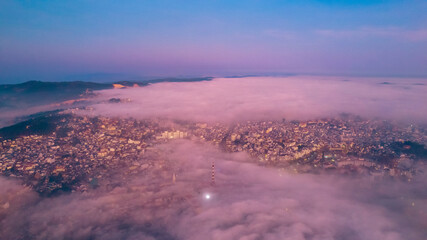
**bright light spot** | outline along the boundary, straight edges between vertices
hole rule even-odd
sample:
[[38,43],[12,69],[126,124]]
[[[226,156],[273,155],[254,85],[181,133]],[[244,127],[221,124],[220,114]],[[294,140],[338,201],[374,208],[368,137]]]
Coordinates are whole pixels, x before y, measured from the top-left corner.
[[205,194],[205,199],[210,199],[211,198],[210,194]]

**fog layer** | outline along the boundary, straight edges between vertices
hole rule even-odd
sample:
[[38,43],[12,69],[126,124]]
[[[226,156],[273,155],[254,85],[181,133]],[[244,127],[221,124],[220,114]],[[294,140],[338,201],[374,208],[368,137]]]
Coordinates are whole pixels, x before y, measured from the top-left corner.
[[141,88],[137,88],[101,91],[100,99],[107,100],[111,98],[128,98],[133,101],[125,105],[105,103],[94,105],[95,110],[94,114],[102,114],[111,116],[164,117],[203,121],[226,121],[272,119],[304,119],[335,116],[340,113],[350,113],[370,118],[375,117],[383,119],[401,120],[409,122],[427,123],[427,79],[373,78],[323,77],[301,76],[292,77],[258,77],[236,78],[220,78],[205,82],[179,83],[161,83]]
[[[162,167],[154,166],[126,181],[120,179],[117,186],[108,190],[101,188],[83,194],[73,193],[53,198],[40,198],[27,189],[10,180],[0,179],[0,235],[6,239],[16,239],[32,237],[36,239],[60,239],[64,238],[83,239],[227,239],[302,239],[323,240],[328,239],[393,240],[408,239],[421,240],[427,237],[427,216],[426,201],[427,191],[422,187],[426,179],[416,179],[410,184],[372,182],[368,179],[356,179],[319,175],[293,175],[274,169],[265,168],[246,162],[248,155],[241,153],[224,153],[210,146],[182,140],[158,146],[147,153],[149,157],[168,163]],[[216,165],[216,186],[210,187],[210,170],[212,160]],[[172,177],[175,172],[176,178],[175,184]]]

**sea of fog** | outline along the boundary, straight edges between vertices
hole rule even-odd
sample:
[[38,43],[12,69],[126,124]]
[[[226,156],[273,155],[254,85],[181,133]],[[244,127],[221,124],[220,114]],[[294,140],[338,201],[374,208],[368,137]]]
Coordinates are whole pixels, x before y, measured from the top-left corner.
[[427,79],[375,78],[331,77],[292,76],[290,77],[256,77],[234,78],[217,78],[210,81],[183,83],[164,83],[151,85],[147,87],[109,90],[100,91],[98,99],[107,100],[111,98],[128,98],[132,101],[124,105],[120,104],[116,105],[103,102],[93,105],[95,114],[124,117],[128,116],[141,118],[158,117],[163,117],[196,121],[220,121],[225,122],[246,120],[287,119],[291,120],[329,117],[333,117],[341,113],[348,113],[368,118],[376,118],[401,121],[412,123],[427,123]]
[[[253,240],[257,239],[278,240],[286,239],[293,240],[379,240],[422,240],[427,238],[427,191],[425,187],[426,175],[418,175],[410,184],[398,181],[373,181],[368,178],[335,176],[331,175],[291,174],[272,168],[266,168],[247,162],[249,156],[243,153],[225,153],[210,145],[183,140],[177,140],[156,147],[150,151],[161,152],[163,156],[171,165],[170,174],[156,174],[150,171],[139,174],[110,190],[102,188],[83,193],[76,192],[51,198],[42,198],[31,190],[22,186],[16,181],[0,178],[0,235],[4,239],[177,239],[195,240],[238,239]],[[217,170],[215,187],[209,187],[210,173],[210,163],[214,159]],[[172,172],[177,172],[176,181],[172,184]]]
[[[113,189],[99,188],[83,193],[75,192],[54,197],[42,197],[13,178],[0,178],[0,239],[184,239],[188,240],[213,239],[272,240],[276,239],[309,240],[427,240],[427,203],[426,174],[417,175],[410,183],[392,180],[374,181],[369,178],[316,174],[292,174],[273,168],[266,168],[250,162],[247,153],[226,153],[206,143],[198,143],[187,140],[177,140],[151,148],[146,156],[152,151],[158,153],[171,164],[167,173],[160,174],[153,170],[128,178],[117,178],[118,184]],[[95,116],[103,116],[143,118],[161,117],[193,121],[232,122],[248,120],[305,119],[332,117],[344,112],[368,118],[377,118],[408,123],[427,124],[427,81],[423,79],[332,77],[292,76],[281,77],[216,78],[211,81],[184,83],[160,83],[143,87],[100,91],[92,101],[91,108],[80,113]],[[211,161],[216,163],[216,187],[209,187]],[[122,103],[109,103],[110,98],[131,99]],[[172,172],[176,172],[176,182],[172,184]]]

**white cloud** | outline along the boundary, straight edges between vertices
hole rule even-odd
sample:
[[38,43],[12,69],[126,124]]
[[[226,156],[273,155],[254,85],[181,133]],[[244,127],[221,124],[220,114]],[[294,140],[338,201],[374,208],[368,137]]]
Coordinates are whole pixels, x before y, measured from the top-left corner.
[[[426,79],[370,78],[324,77],[295,76],[286,78],[276,77],[222,78],[207,82],[187,83],[164,83],[152,85],[148,87],[119,90],[109,90],[101,91],[100,98],[106,100],[113,97],[126,98],[131,98],[133,102],[124,104],[112,104],[104,103],[94,105],[95,110],[92,114],[97,114],[113,116],[128,116],[144,118],[157,117],[168,117],[188,120],[207,121],[229,121],[272,119],[303,119],[334,116],[343,112],[361,115],[365,117],[374,117],[421,122],[427,122],[427,94],[427,84]],[[380,84],[385,82],[391,84]]]
[[264,31],[263,34],[268,36],[271,37],[280,39],[285,40],[293,40],[297,38],[297,34],[296,33],[292,31],[288,31],[276,29],[268,29]]
[[412,41],[427,41],[427,29],[422,29],[410,30],[399,28],[392,27],[386,28],[364,27],[359,29],[349,30],[338,30],[324,29],[315,31],[317,34],[329,37],[344,38],[365,38],[374,37],[389,38],[393,38],[401,40]]

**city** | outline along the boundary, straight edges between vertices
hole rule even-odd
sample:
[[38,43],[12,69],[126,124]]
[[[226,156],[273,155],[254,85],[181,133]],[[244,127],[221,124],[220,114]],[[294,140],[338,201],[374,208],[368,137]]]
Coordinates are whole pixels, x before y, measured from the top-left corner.
[[[144,120],[81,116],[72,113],[74,109],[66,112],[51,114],[44,118],[53,122],[50,131],[40,135],[32,134],[1,140],[0,170],[2,175],[11,177],[22,178],[26,184],[40,193],[49,195],[58,191],[83,191],[100,186],[107,187],[112,184],[108,180],[120,169],[126,169],[126,174],[142,172],[150,168],[161,166],[167,167],[167,162],[161,163],[149,158],[143,158],[145,151],[156,145],[177,139],[187,139],[211,144],[226,152],[244,152],[251,156],[252,161],[262,166],[277,168],[290,173],[319,173],[323,171],[332,171],[339,174],[362,175],[370,176],[374,178],[389,177],[407,181],[417,174],[421,166],[426,163],[420,159],[427,157],[427,151],[424,147],[427,143],[426,129],[413,125],[402,126],[386,121],[365,120],[359,117],[343,114],[340,118],[303,121],[250,121],[230,124],[175,121],[168,119],[156,119]],[[27,124],[26,129],[33,128]]]

